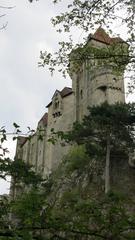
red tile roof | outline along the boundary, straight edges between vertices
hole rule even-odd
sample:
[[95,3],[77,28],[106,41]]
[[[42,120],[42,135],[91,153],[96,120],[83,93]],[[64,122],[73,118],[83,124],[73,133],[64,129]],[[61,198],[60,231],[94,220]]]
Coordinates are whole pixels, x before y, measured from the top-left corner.
[[48,120],[48,113],[45,113],[38,123],[43,122],[44,126],[47,126]]
[[110,34],[107,34],[103,28],[99,27],[93,35],[90,34],[89,37],[89,41],[90,39],[94,39],[94,40],[102,42],[106,44],[110,44],[108,45],[115,43],[122,43],[122,42],[124,43],[125,41],[119,37],[112,38],[108,35]]
[[72,88],[66,87],[64,87],[60,93],[62,98],[66,97],[66,96],[71,94],[72,92],[73,94]]
[[123,39],[119,37],[114,37],[116,38],[110,38],[112,39],[112,43],[126,43]]
[[[73,93],[72,88],[66,87],[64,87],[61,91],[57,90],[55,91],[56,93],[56,91],[60,93],[61,97],[63,98]],[[48,108],[52,103],[52,100],[46,107]],[[54,93],[54,95],[53,96],[56,94]],[[52,98],[53,98],[53,97],[52,97]]]

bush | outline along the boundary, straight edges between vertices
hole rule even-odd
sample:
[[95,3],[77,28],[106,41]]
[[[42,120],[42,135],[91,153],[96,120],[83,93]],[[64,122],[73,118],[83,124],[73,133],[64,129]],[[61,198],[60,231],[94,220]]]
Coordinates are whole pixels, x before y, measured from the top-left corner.
[[86,154],[86,150],[84,146],[85,145],[79,145],[81,146],[76,146],[70,150],[70,151],[65,157],[64,162],[66,162],[66,170],[69,174],[70,173],[76,170],[79,171],[84,169],[88,164],[90,160],[90,157]]

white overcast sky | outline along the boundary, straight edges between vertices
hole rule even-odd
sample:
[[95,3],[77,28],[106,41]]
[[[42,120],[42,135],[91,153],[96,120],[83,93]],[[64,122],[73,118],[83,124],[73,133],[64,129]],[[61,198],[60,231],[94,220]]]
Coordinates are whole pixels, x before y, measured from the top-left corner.
[[[56,42],[62,40],[58,33],[56,33],[50,22],[50,18],[56,15],[56,9],[51,0],[41,0],[31,4],[26,0],[0,0],[0,6],[16,6],[11,10],[6,10],[0,9],[0,15],[6,12],[6,16],[0,19],[0,24],[2,25],[8,21],[8,27],[4,30],[0,31],[0,90],[0,101],[1,105],[0,118],[0,126],[5,126],[8,132],[13,132],[12,123],[15,122],[20,125],[22,130],[27,132],[27,126],[36,129],[37,123],[46,111],[46,106],[50,100],[56,88],[61,89],[65,86],[71,86],[71,79],[63,79],[62,76],[56,73],[52,78],[46,68],[38,68],[38,65],[40,51],[45,49],[49,51],[54,51],[56,44]],[[12,158],[14,154],[15,143],[10,140],[8,145]],[[7,185],[3,180],[0,184],[0,193],[7,192]]]
[[[57,10],[62,11],[64,7],[62,4],[58,7],[52,4],[52,0],[40,0],[31,4],[26,0],[0,0],[0,6],[16,6],[11,10],[4,10],[0,8],[0,15],[6,12],[6,16],[0,19],[0,23],[1,25],[9,21],[6,29],[0,31],[0,101],[1,105],[0,118],[0,126],[6,126],[6,128],[9,132],[13,131],[12,125],[13,121],[20,125],[24,132],[28,125],[33,128],[36,128],[38,122],[46,110],[45,106],[47,105],[56,89],[61,89],[66,86],[71,86],[71,80],[62,78],[63,77],[56,72],[52,78],[46,68],[38,68],[38,64],[40,51],[45,49],[49,51],[54,51],[58,41],[64,40],[62,36],[56,33],[50,22],[50,18],[55,16]],[[8,185],[4,181],[0,181],[0,193],[7,193]],[[15,143],[10,140],[8,145],[12,158],[14,154]],[[80,41],[81,32],[75,32],[79,35],[75,37]],[[70,0],[63,0],[66,4]],[[123,38],[124,36],[124,31],[121,31]]]

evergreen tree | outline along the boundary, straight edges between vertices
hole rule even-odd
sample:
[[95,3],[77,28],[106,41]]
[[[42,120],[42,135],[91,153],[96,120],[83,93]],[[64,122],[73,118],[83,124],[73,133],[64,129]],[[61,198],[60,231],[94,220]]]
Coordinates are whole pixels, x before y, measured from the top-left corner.
[[73,126],[73,130],[66,133],[61,132],[55,133],[54,131],[54,136],[56,135],[61,138],[68,142],[74,142],[80,145],[84,144],[86,148],[86,152],[88,153],[91,158],[106,159],[105,170],[105,193],[108,193],[110,190],[110,157],[113,152],[117,152],[119,151],[124,154],[128,155],[133,152],[135,145],[134,133],[135,125],[135,104],[129,104],[117,103],[113,105],[110,105],[106,102],[98,106],[94,106],[89,108],[89,113],[87,117],[86,115],[81,123],[76,122]]

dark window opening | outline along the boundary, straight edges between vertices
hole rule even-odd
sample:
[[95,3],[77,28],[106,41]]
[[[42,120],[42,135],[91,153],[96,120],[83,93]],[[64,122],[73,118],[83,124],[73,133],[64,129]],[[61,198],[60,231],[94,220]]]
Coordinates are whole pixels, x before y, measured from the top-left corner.
[[83,90],[81,90],[80,93],[81,99],[83,99]]
[[104,85],[97,88],[105,92],[107,90],[107,86]]
[[107,86],[104,85],[97,88],[99,89],[104,93],[105,97],[107,93],[106,89],[107,91]]
[[114,76],[113,81],[114,82],[118,81],[117,80]]
[[60,111],[58,112],[56,112],[52,114],[54,118],[58,117],[62,115]]

